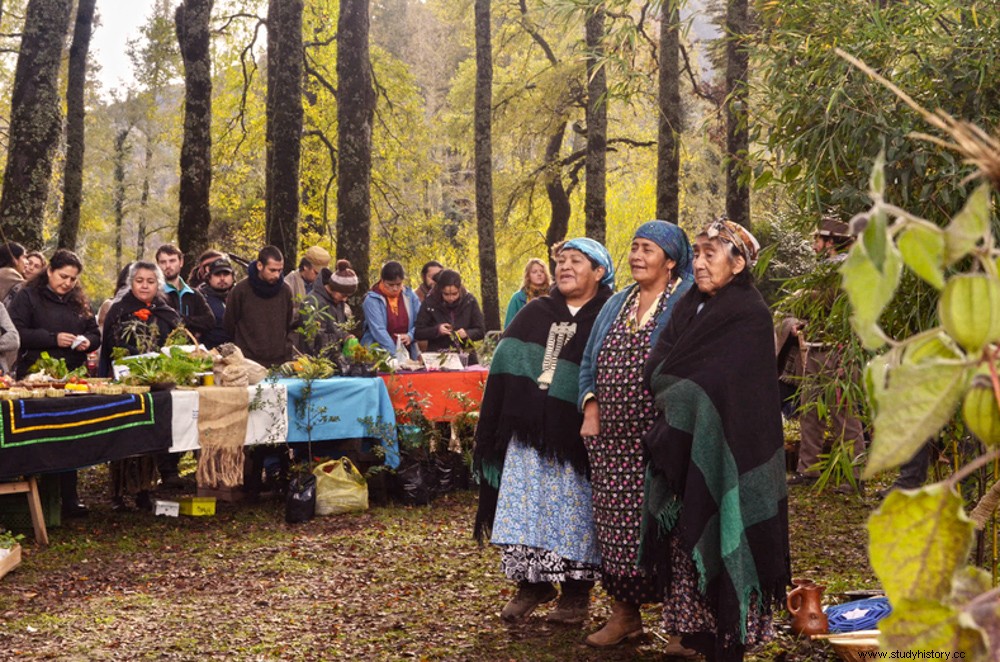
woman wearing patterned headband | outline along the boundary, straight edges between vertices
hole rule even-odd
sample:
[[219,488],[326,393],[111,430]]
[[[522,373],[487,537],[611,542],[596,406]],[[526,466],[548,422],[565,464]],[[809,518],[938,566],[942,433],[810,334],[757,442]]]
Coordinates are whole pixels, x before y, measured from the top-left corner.
[[674,308],[693,283],[690,242],[679,226],[658,219],[641,225],[634,234],[628,261],[635,283],[612,297],[601,311],[587,344],[580,370],[580,401],[585,420],[581,430],[590,460],[595,522],[602,562],[602,585],[615,600],[609,622],[585,640],[590,646],[610,647],[642,633],[640,604],[662,601],[656,579],[637,568],[645,463],[641,446],[642,439],[653,423],[656,412],[650,392],[643,387],[642,376],[648,353],[667,323]]
[[664,581],[664,625],[668,631],[682,634],[682,644],[718,661],[742,660],[746,649],[767,640],[772,634],[772,605],[783,599],[790,575],[783,442],[777,376],[774,366],[772,316],[749,275],[760,246],[747,230],[727,220],[709,224],[694,240],[694,287],[680,300],[646,363],[645,379],[661,415],[643,441],[647,467],[640,557],[646,571]]
[[554,247],[557,287],[548,295],[531,300],[514,318],[494,352],[477,426],[474,469],[482,480],[474,533],[480,542],[487,536],[503,550],[501,570],[519,585],[516,595],[501,611],[502,619],[516,622],[528,616],[538,605],[555,599],[558,593],[552,582],[562,583],[562,595],[553,616],[558,621],[586,610],[592,585],[599,576],[599,558],[594,530],[587,453],[579,433],[583,418],[577,408],[580,363],[592,327],[614,284],[614,270],[608,251],[595,240],[579,238]]

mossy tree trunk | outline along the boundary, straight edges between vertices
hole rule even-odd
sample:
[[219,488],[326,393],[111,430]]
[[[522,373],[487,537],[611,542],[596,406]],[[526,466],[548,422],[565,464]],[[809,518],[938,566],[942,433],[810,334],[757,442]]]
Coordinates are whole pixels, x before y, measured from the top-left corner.
[[0,203],[0,226],[7,241],[18,241],[33,249],[42,248],[44,213],[49,191],[54,152],[62,131],[61,101],[58,86],[59,69],[71,13],[72,0],[29,0],[13,84],[7,160]]
[[370,16],[368,0],[341,0],[338,24],[338,54],[336,66],[339,84],[337,104],[338,126],[337,258],[348,258],[359,279],[359,292],[365,292],[369,288],[370,261],[372,126],[376,99],[373,85],[369,45]]
[[474,143],[476,205],[481,293],[481,301],[487,330],[497,330],[501,328],[500,320],[496,252],[492,170],[492,85],[493,75],[491,35],[491,13],[490,0],[475,0],[476,80],[474,100]]
[[747,83],[749,54],[746,40],[749,29],[748,0],[728,0],[726,22],[726,82],[727,98],[725,106],[727,143],[726,152],[726,215],[733,221],[747,228],[751,228],[748,162],[748,128],[747,119],[748,87]]
[[211,159],[211,96],[212,92],[210,40],[210,22],[213,0],[183,0],[175,12],[175,25],[184,67],[185,87],[184,124],[180,163],[180,176],[178,242],[188,264],[194,264],[198,256],[207,246],[210,221]]
[[586,126],[587,144],[586,149],[585,200],[585,235],[604,244],[606,240],[606,164],[607,142],[607,89],[606,70],[602,61],[604,56],[605,14],[602,2],[588,9],[585,26],[587,55],[586,60],[587,85]]
[[266,242],[280,249],[285,257],[285,271],[295,270],[297,261],[299,212],[300,202],[299,179],[303,114],[302,89],[303,55],[302,23],[303,19],[303,0],[270,0],[268,12],[268,43],[266,132],[267,136],[266,209]]
[[679,86],[679,0],[664,0],[661,9],[659,52],[659,102],[657,180],[656,203],[656,218],[674,223],[679,223],[679,173],[680,159],[681,105]]

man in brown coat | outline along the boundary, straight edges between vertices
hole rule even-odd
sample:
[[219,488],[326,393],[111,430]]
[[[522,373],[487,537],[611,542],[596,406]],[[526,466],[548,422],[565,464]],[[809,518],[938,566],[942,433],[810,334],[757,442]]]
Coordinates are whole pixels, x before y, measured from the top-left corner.
[[257,261],[249,265],[248,277],[235,285],[228,297],[223,323],[226,331],[246,357],[266,367],[280,365],[291,358],[291,344],[289,339],[294,313],[292,291],[282,279],[283,257],[281,252],[276,246],[266,246],[260,250]]

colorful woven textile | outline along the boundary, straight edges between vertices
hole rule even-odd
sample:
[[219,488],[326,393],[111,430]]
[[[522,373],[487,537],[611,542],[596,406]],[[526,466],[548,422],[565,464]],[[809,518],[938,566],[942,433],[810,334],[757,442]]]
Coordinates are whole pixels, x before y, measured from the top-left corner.
[[110,396],[90,396],[2,401],[2,424],[0,431],[0,477],[6,477],[83,467],[136,455],[165,451],[170,447],[171,427],[171,404],[169,392],[138,395]]

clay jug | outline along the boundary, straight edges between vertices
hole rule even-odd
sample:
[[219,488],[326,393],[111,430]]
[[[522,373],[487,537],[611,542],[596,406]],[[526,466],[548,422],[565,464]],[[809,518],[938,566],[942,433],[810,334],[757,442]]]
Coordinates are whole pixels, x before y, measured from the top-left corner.
[[787,603],[788,609],[792,616],[791,628],[794,633],[806,635],[823,634],[828,632],[828,621],[827,616],[822,610],[821,600],[825,586],[810,583],[800,585],[789,593],[787,597]]

